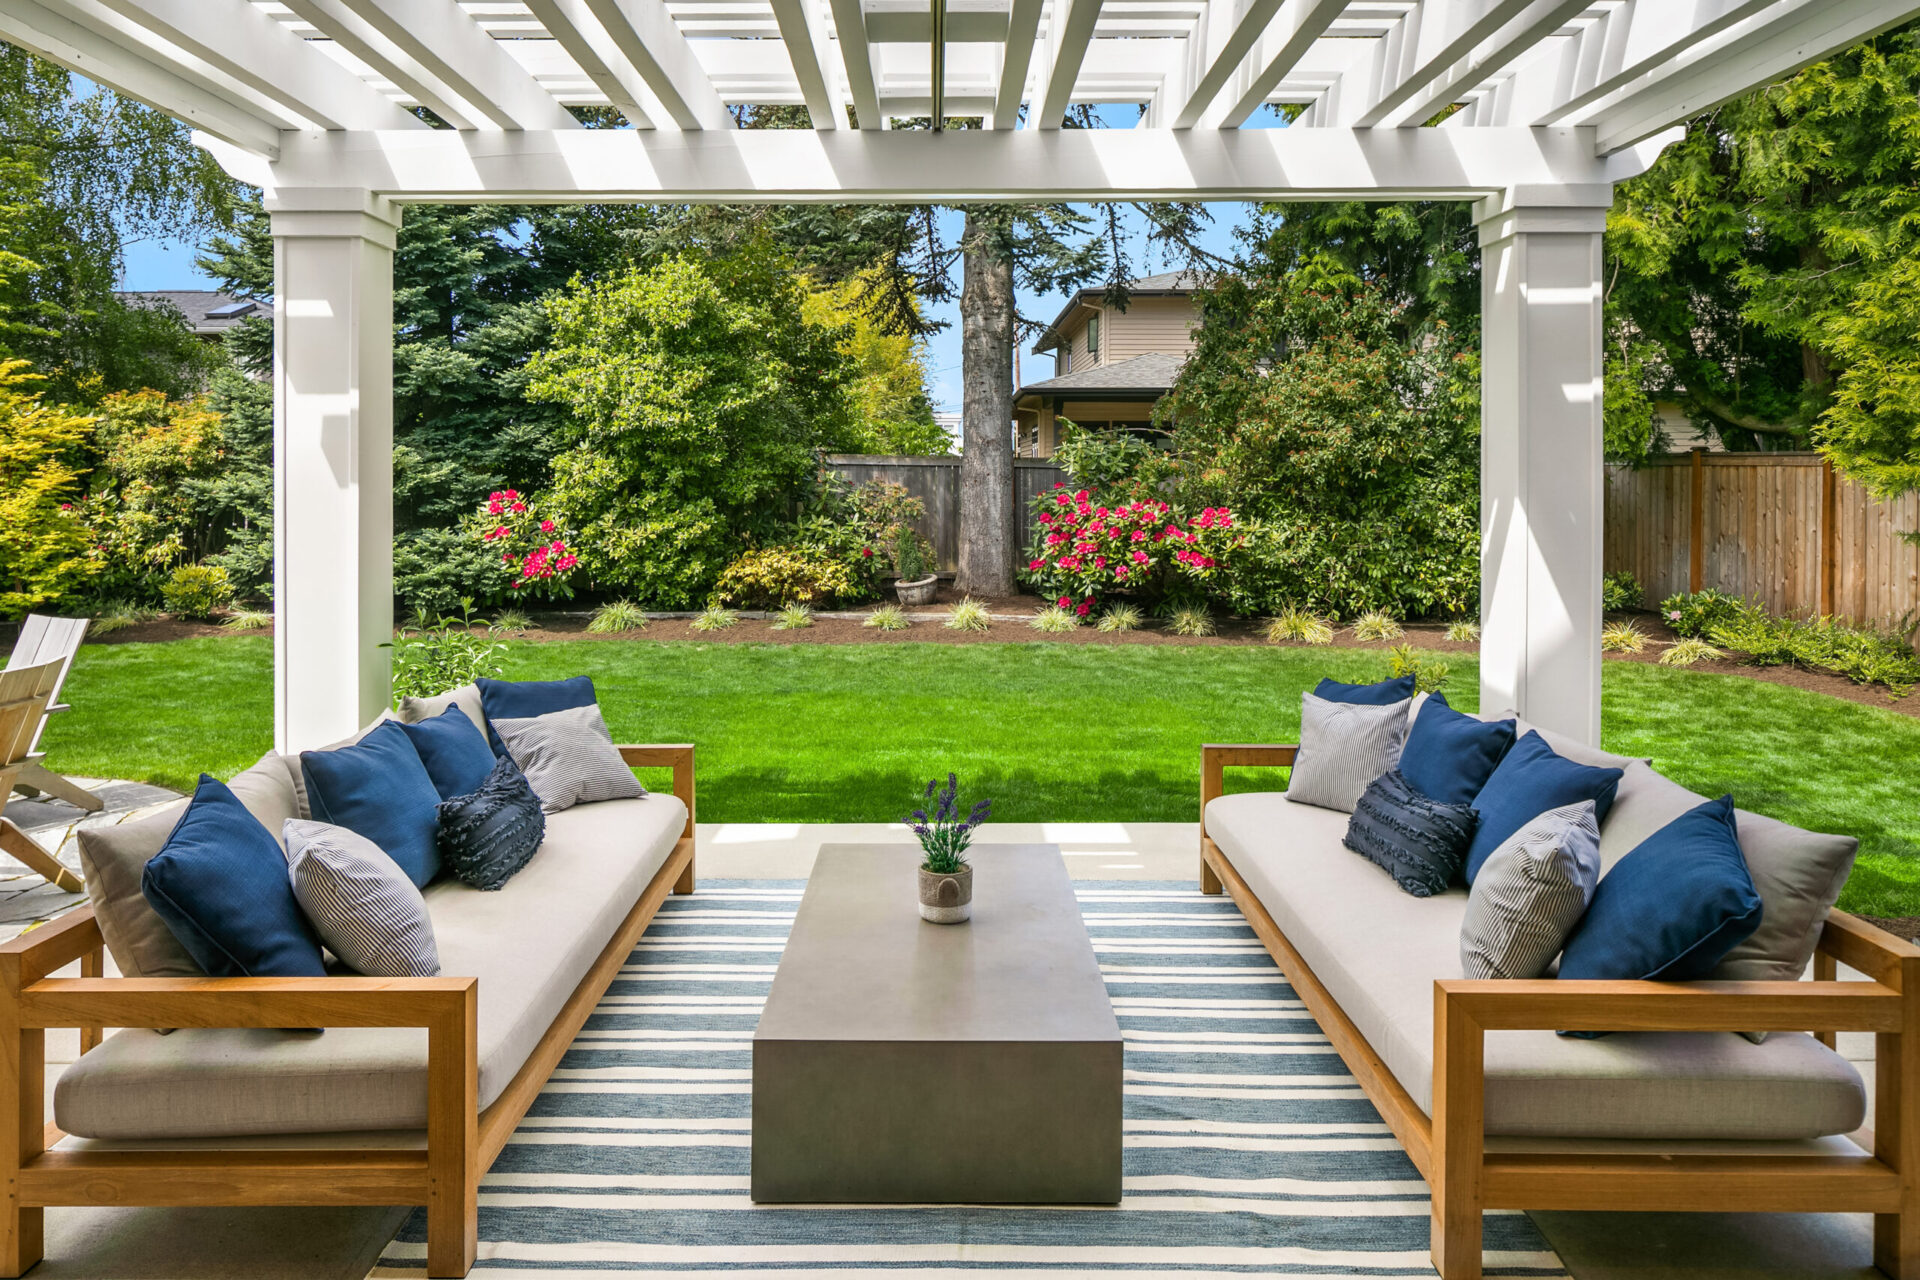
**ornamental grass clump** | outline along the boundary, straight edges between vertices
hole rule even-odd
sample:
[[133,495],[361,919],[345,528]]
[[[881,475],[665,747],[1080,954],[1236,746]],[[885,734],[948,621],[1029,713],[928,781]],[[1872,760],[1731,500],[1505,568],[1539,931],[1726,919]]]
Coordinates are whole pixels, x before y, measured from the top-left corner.
[[781,608],[771,623],[772,629],[783,631],[804,629],[813,625],[813,610],[809,605],[794,603]]
[[606,603],[595,610],[586,630],[592,633],[603,634],[642,630],[648,626],[648,619],[644,610],[633,602],[623,600]]
[[1416,691],[1431,693],[1443,689],[1450,675],[1450,664],[1440,659],[1421,656],[1410,643],[1402,643],[1390,649],[1390,674],[1394,679],[1413,674],[1416,681]]
[[1144,615],[1138,607],[1131,604],[1122,603],[1108,607],[1101,615],[1097,624],[1097,631],[1110,633],[1119,632],[1130,632],[1140,629],[1144,622]]
[[866,627],[888,632],[903,631],[911,625],[910,619],[899,605],[882,605],[870,612],[862,625]]
[[913,811],[907,822],[923,849],[923,869],[937,875],[956,875],[967,867],[965,853],[977,828],[985,822],[991,813],[991,800],[977,801],[964,819],[959,817],[957,777],[950,771],[945,789],[940,789],[938,779],[929,780],[922,799],[932,803],[932,815],[924,808]]
[[270,610],[242,609],[229,612],[222,624],[226,629],[240,631],[263,629],[273,624],[274,616]]
[[1675,667],[1691,666],[1702,660],[1718,660],[1724,656],[1719,649],[1696,637],[1687,637],[1669,646],[1658,658],[1658,664]]
[[700,632],[713,632],[732,627],[738,622],[738,613],[734,610],[715,605],[710,607],[694,618],[690,624],[693,630]]
[[1404,633],[1400,622],[1383,610],[1375,609],[1360,615],[1351,626],[1354,639],[1361,641],[1381,641],[1401,638]]
[[1203,606],[1178,606],[1169,616],[1167,628],[1171,634],[1187,637],[1206,637],[1216,634],[1216,627],[1210,612]]
[[1048,606],[1035,615],[1029,625],[1035,630],[1047,633],[1063,633],[1075,630],[1079,624],[1079,618],[1070,610],[1057,604]]
[[989,610],[985,604],[968,597],[953,606],[943,624],[947,628],[960,631],[983,632],[990,629],[991,620]]
[[1288,604],[1280,609],[1268,623],[1263,632],[1264,637],[1270,644],[1291,641],[1315,645],[1331,644],[1335,630],[1331,621],[1307,609]]
[[526,613],[517,609],[510,608],[497,611],[489,624],[491,629],[497,632],[514,635],[522,634],[532,628],[531,619]]
[[1633,621],[1618,621],[1606,625],[1602,632],[1600,643],[1604,652],[1638,653],[1644,651],[1649,641],[1647,634]]
[[1481,630],[1479,623],[1473,620],[1459,619],[1449,623],[1446,630],[1446,640],[1458,643],[1476,643],[1480,640]]
[[112,600],[96,606],[88,630],[91,635],[100,636],[156,620],[162,615],[159,610],[127,600]]

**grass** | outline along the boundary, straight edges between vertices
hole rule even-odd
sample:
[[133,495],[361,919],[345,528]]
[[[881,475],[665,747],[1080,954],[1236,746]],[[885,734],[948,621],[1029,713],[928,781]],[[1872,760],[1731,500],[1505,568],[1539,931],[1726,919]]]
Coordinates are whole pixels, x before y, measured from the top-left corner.
[[806,604],[791,603],[781,608],[771,623],[772,630],[788,631],[805,629],[813,625],[814,617],[812,608]]
[[969,632],[982,632],[991,628],[991,612],[986,604],[968,597],[953,605],[943,625],[950,629]]
[[[523,680],[584,673],[594,678],[616,740],[698,742],[703,822],[890,821],[905,812],[927,777],[953,770],[1006,821],[1193,821],[1198,743],[1296,741],[1301,691],[1323,676],[1360,683],[1386,675],[1387,653],[1342,649],[1064,645],[1034,642],[868,646],[507,640],[504,674]],[[1709,797],[1731,791],[1740,805],[1815,830],[1854,834],[1863,845],[1842,905],[1878,916],[1920,915],[1920,769],[1920,719],[1736,675],[1611,662],[1604,667],[1605,746],[1652,759],[1660,772]],[[271,747],[272,641],[241,634],[153,644],[84,645],[66,689],[73,708],[48,726],[51,765],[72,773],[129,777],[187,789],[201,769],[226,778]],[[1451,653],[1450,701],[1469,710],[1477,701],[1477,666],[1471,655]],[[1231,770],[1229,788],[1249,791],[1275,785],[1267,770]]]
[[650,624],[644,608],[631,602],[622,600],[603,604],[595,610],[586,628],[589,632],[607,634],[643,630]]

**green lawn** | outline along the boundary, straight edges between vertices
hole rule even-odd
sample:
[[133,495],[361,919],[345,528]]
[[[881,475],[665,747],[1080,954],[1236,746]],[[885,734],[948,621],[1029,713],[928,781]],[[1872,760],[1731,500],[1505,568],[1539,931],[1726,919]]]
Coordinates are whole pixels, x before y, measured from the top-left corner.
[[[971,794],[991,796],[1004,820],[1191,820],[1195,815],[1200,741],[1294,741],[1301,691],[1323,675],[1359,681],[1384,675],[1385,655],[1369,651],[1022,644],[763,645],[630,642],[514,643],[506,655],[510,678],[592,675],[618,741],[695,741],[700,747],[700,816],[707,821],[852,821],[897,819],[925,778],[954,768]],[[1686,786],[1807,827],[1858,835],[1862,855],[1842,903],[1867,914],[1920,916],[1920,720],[1746,678],[1611,662],[1605,672],[1606,747],[1653,758],[1657,768]],[[271,643],[259,637],[84,647],[68,687],[74,710],[57,718],[46,736],[52,764],[71,773],[131,777],[186,788],[200,769],[229,777],[270,746]],[[1475,702],[1475,663],[1451,654],[1456,706]],[[1233,778],[1241,789],[1263,785],[1258,771]]]

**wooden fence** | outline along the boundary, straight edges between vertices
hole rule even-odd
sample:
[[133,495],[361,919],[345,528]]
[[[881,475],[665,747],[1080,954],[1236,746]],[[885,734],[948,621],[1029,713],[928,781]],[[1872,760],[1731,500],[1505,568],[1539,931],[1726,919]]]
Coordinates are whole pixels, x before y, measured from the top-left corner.
[[1836,476],[1818,453],[1734,454],[1699,451],[1659,457],[1640,469],[1609,468],[1606,484],[1604,561],[1607,571],[1631,570],[1644,586],[1649,606],[1676,592],[1711,587],[1758,600],[1784,615],[1832,614],[1862,623],[1897,619],[1920,607],[1920,548],[1900,535],[1920,528],[1920,495],[1909,494],[1891,503],[1876,502],[1860,487]]
[[[960,519],[959,484],[960,458],[949,456],[828,455],[827,465],[854,485],[876,480],[898,482],[925,504],[927,514],[919,529],[934,546],[940,572],[950,573],[957,567]],[[1022,549],[1034,540],[1034,527],[1028,515],[1030,499],[1067,477],[1064,471],[1047,460],[1015,458],[1014,463],[1014,498],[1021,529]]]

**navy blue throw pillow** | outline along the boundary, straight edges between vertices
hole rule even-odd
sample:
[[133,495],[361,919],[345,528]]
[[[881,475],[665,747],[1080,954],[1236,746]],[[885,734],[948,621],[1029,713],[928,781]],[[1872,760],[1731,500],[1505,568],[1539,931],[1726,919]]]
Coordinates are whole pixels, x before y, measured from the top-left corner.
[[412,724],[403,723],[402,728],[412,742],[440,798],[445,800],[474,791],[484,782],[496,762],[485,738],[461,708],[451,705],[440,715]]
[[1392,770],[1371,782],[1356,805],[1344,843],[1346,847],[1385,869],[1402,889],[1419,898],[1444,892],[1459,877],[1477,817],[1468,805],[1441,802],[1415,790],[1399,770]]
[[1591,905],[1566,945],[1557,976],[1564,979],[1636,979],[1686,981],[1707,978],[1729,951],[1752,935],[1761,923],[1763,906],[1738,842],[1731,795],[1695,807],[1651,835],[1601,877]]
[[203,773],[190,804],[159,853],[147,863],[142,876],[142,895],[183,947],[209,975],[217,977],[317,977],[325,974],[320,945],[292,892],[285,854],[276,840],[225,785]]
[[301,761],[313,819],[349,829],[369,839],[395,861],[417,887],[424,888],[440,870],[435,834],[440,796],[408,733],[398,721],[390,720],[380,724],[357,743],[340,749],[301,752]]
[[482,785],[472,793],[449,799],[439,805],[439,848],[447,871],[462,882],[482,890],[497,890],[532,858],[544,839],[545,818],[540,801],[518,766],[509,758],[499,760]]
[[1466,858],[1465,879],[1470,886],[1487,858],[1522,825],[1550,810],[1588,800],[1594,801],[1596,824],[1603,823],[1614,799],[1623,770],[1578,764],[1555,753],[1536,732],[1529,731],[1507,752],[1471,804],[1479,812],[1479,824]]
[[1411,699],[1416,693],[1416,677],[1411,674],[1370,684],[1360,685],[1343,683],[1323,677],[1313,690],[1314,696],[1330,701],[1366,705],[1386,705]]
[[497,758],[508,758],[509,752],[491,726],[494,720],[532,718],[555,711],[568,710],[593,704],[597,701],[591,677],[579,676],[563,680],[514,682],[485,678],[476,680],[487,724],[487,739]]
[[1432,693],[1418,712],[1403,748],[1398,769],[1416,790],[1434,799],[1453,804],[1471,805],[1515,741],[1515,720],[1509,719],[1488,723],[1452,709],[1441,693]]

